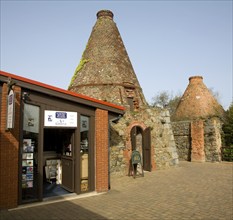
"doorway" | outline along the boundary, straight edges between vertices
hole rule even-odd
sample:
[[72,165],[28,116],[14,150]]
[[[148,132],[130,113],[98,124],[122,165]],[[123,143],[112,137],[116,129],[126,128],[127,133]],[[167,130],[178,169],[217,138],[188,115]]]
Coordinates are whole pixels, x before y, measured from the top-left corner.
[[74,148],[74,135],[75,131],[74,129],[54,128],[45,128],[44,131],[43,156],[43,198],[55,196],[60,196],[68,194],[74,191]]
[[136,150],[140,152],[142,158],[143,170],[147,171],[151,171],[151,131],[150,127],[149,127],[144,130],[139,126],[133,126],[130,133],[131,138],[131,142],[132,150]]

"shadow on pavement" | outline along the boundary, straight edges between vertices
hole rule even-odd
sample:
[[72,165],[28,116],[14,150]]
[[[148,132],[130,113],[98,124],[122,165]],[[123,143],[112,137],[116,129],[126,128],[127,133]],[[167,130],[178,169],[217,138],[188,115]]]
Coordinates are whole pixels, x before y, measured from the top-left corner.
[[14,209],[12,210],[1,210],[0,213],[0,219],[3,220],[34,220],[32,219],[39,220],[52,220],[59,219],[64,220],[64,219],[68,220],[91,219],[103,220],[108,219],[90,210],[86,209],[83,207],[73,203],[72,201],[65,201],[61,202],[57,202],[50,204],[44,204],[32,207]]

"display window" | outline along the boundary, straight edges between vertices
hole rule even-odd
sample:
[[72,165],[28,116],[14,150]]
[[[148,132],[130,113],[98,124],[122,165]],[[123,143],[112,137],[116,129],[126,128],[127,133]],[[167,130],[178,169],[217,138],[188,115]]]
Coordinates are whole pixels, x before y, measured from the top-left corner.
[[38,147],[39,125],[39,114],[40,108],[37,106],[26,104],[24,104],[23,117],[23,141],[20,153],[20,158],[21,162],[20,167],[21,167],[20,178],[20,189],[22,197],[22,202],[32,201],[34,200],[38,200]]
[[80,164],[81,162],[80,167],[81,180],[80,178],[81,184],[81,192],[84,192],[89,190],[89,157],[89,141],[90,137],[89,126],[90,128],[89,121],[89,117],[81,115],[80,120]]

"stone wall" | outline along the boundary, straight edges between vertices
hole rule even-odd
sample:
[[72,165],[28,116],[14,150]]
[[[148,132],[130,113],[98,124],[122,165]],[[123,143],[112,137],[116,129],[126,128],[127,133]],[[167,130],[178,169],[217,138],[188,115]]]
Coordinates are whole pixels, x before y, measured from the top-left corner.
[[[214,117],[207,119],[203,120],[203,126],[204,132],[203,136],[204,146],[205,161],[221,161],[221,148],[222,144],[221,140],[222,132],[222,124],[219,118]],[[191,137],[191,121],[180,121],[178,122],[172,122],[172,127],[176,145],[177,151],[179,156],[179,160],[191,161],[191,153],[192,149],[191,145],[191,139],[194,137]],[[198,138],[200,135],[193,131],[193,135],[197,134],[196,137]],[[192,144],[195,145],[195,143]]]
[[169,112],[165,110],[160,110],[156,108],[146,108],[139,111],[132,112],[128,111],[125,114],[117,123],[111,123],[110,132],[110,168],[111,174],[118,175],[124,175],[128,174],[130,156],[131,158],[132,148],[130,138],[130,131],[133,126],[138,126],[144,131],[147,127],[151,127],[151,152],[152,170],[158,169],[162,169],[167,167],[176,166],[178,163],[178,157],[171,125]]
[[172,127],[176,145],[177,151],[179,156],[179,160],[190,161],[191,159],[191,145],[190,126],[190,122],[188,121],[182,121],[180,122],[172,122]]
[[212,118],[204,121],[204,131],[205,149],[206,161],[213,161],[211,162],[217,161],[221,161],[221,149],[222,143],[221,139],[222,131],[222,125],[221,121],[217,118]]

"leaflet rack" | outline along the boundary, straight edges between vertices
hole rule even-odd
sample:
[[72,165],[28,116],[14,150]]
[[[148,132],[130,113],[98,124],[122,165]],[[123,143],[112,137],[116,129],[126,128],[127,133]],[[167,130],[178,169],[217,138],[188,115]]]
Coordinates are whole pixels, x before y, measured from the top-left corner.
[[45,172],[46,176],[46,180],[50,183],[53,183],[54,178],[56,180],[56,184],[61,184],[61,160],[59,159],[47,159],[46,161]]

